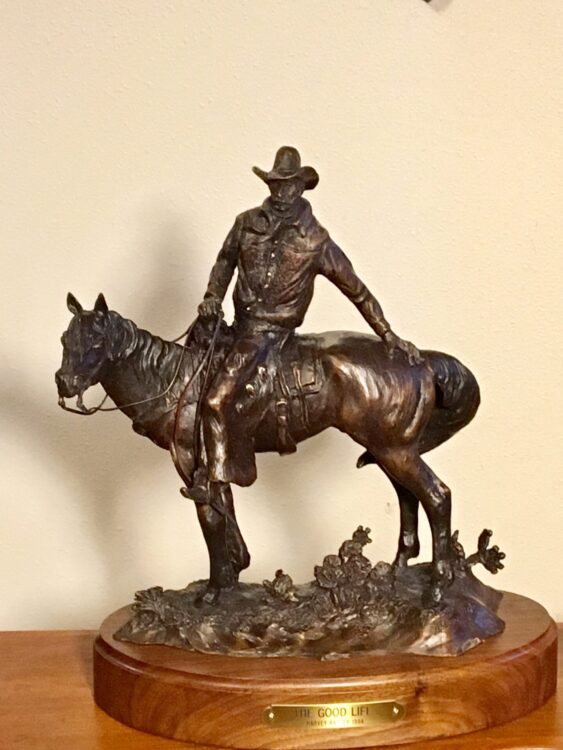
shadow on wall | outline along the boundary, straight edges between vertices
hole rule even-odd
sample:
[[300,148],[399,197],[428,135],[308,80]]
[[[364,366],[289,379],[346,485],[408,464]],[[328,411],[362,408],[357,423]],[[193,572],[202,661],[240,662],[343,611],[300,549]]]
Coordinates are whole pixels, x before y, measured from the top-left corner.
[[[149,450],[140,455],[133,446],[143,440],[132,433],[129,420],[120,413],[98,415],[87,418],[66,414],[58,409],[54,373],[46,370],[37,376],[52,385],[51,399],[45,400],[45,388],[25,379],[24,373],[4,368],[0,380],[0,394],[7,424],[14,425],[13,432],[22,434],[31,476],[34,466],[51,468],[56,477],[68,477],[68,482],[62,481],[61,497],[68,498],[80,488],[75,498],[80,524],[92,529],[91,537],[98,546],[96,558],[104,575],[97,588],[103,587],[105,599],[110,599],[128,573],[123,567],[123,549],[119,549],[114,539],[120,523],[116,515],[118,499],[128,485],[141,489],[145,480],[168,461],[170,474],[176,472],[167,453],[148,443]],[[183,320],[183,314],[194,316],[201,291],[189,286],[189,243],[176,222],[163,225],[156,239],[143,251],[151,260],[151,270],[141,291],[131,292],[141,304],[132,305],[140,326],[150,327],[165,338],[172,338],[190,323],[190,319]],[[84,620],[91,614],[98,618],[99,596],[89,613],[87,597],[80,601],[62,592],[56,604],[58,622],[72,619],[78,607]],[[126,317],[131,313],[124,294],[119,300],[108,300],[108,304]],[[120,258],[119,266],[123,269],[135,262],[136,248]],[[97,394],[87,392],[85,401],[90,404],[97,403]],[[64,550],[63,538],[52,540],[52,547]],[[53,598],[45,591],[47,610],[53,607]],[[86,309],[91,308],[94,300],[80,299]],[[133,561],[136,569],[143,568],[142,557]],[[38,558],[34,562],[48,566],[49,561]],[[194,512],[193,531],[199,530]],[[35,606],[42,609],[42,603],[35,598]],[[53,304],[64,304],[64,300],[55,300]]]
[[[137,267],[137,275],[142,274],[143,280],[141,288],[133,289],[119,281],[119,298],[113,299],[114,294],[104,290],[109,307],[116,310],[125,317],[131,317],[137,325],[167,339],[174,338],[187,328],[197,313],[197,307],[203,295],[204,288],[195,288],[190,275],[191,255],[195,266],[203,265],[197,255],[196,240],[187,233],[185,223],[176,217],[170,217],[165,221],[160,221],[148,240],[143,234],[139,243],[130,248],[130,252],[120,252],[117,263],[107,267],[108,282],[114,279],[127,279],[131,277],[131,269]],[[144,267],[143,258],[151,259],[150,267]],[[93,305],[94,299],[82,302],[88,306]]]
[[444,12],[451,4],[454,0],[426,0],[431,8],[439,13]]

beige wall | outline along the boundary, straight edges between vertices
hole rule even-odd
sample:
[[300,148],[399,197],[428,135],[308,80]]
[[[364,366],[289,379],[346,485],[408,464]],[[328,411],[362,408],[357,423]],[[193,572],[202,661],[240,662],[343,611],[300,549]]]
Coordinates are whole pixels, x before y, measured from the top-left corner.
[[[174,588],[206,573],[205,551],[193,509],[178,493],[180,483],[166,454],[131,432],[127,419],[118,413],[83,419],[58,411],[53,376],[62,354],[58,338],[70,319],[63,300],[69,288],[89,307],[102,289],[112,307],[155,332],[173,338],[192,319],[214,257],[236,213],[262,201],[265,187],[249,170],[253,163],[269,168],[278,145],[294,144],[322,176],[311,198],[317,215],[347,252],[380,301],[395,330],[420,345],[456,354],[479,375],[484,403],[473,425],[429,457],[431,465],[453,489],[454,524],[469,549],[484,526],[494,528],[496,541],[507,553],[507,568],[494,584],[535,597],[562,619],[561,564],[562,283],[563,193],[563,14],[560,0],[436,0],[432,7],[419,0],[200,1],[118,0],[14,0],[2,3],[0,33],[3,289],[2,297],[1,453],[2,501],[0,568],[3,572],[0,628],[95,627],[107,612],[130,600],[134,590],[156,584]],[[254,557],[249,577],[260,580],[281,566],[301,580],[361,522],[374,529],[373,559],[393,555],[399,514],[392,490],[375,469],[354,470],[359,448],[341,434],[330,431],[307,443],[293,457],[264,456],[259,459],[260,480],[250,489],[236,491],[240,521]],[[304,329],[367,328],[354,307],[324,281],[320,281]]]

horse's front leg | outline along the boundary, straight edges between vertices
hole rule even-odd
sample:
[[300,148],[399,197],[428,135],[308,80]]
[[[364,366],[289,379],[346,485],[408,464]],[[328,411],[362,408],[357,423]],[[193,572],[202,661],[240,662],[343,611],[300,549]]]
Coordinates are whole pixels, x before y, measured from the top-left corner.
[[227,516],[227,530],[226,535],[230,559],[237,576],[244,569],[248,568],[250,564],[250,555],[247,547],[238,525],[236,518],[232,491],[229,484],[221,484],[219,490],[219,495]]
[[203,532],[209,555],[210,563],[210,570],[207,591],[203,598],[206,603],[213,603],[217,601],[221,591],[234,589],[238,581],[238,574],[233,567],[230,557],[227,540],[227,518],[225,514],[220,512],[209,503],[198,503],[197,508],[198,519]]

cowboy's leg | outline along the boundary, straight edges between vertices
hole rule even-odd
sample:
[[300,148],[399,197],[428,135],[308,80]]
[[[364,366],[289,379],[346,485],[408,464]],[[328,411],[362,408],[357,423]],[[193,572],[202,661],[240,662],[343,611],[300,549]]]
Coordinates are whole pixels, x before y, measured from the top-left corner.
[[265,359],[268,340],[264,335],[249,335],[238,338],[210,387],[204,402],[202,413],[204,438],[208,459],[209,480],[217,482],[234,483],[244,486],[252,484],[256,478],[253,438],[253,420],[249,420],[245,414],[237,412],[237,404],[242,402],[247,394],[246,387],[255,377],[258,365]]

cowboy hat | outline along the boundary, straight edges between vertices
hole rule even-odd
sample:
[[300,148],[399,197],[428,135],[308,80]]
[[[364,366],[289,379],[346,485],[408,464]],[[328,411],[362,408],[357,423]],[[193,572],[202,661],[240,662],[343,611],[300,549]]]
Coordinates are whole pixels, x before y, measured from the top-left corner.
[[282,146],[277,152],[272,170],[268,172],[257,167],[253,167],[253,172],[265,182],[268,183],[275,180],[283,180],[297,177],[304,183],[305,189],[312,189],[318,184],[319,176],[315,169],[309,166],[301,166],[301,158],[299,152],[295,148],[287,146]]

